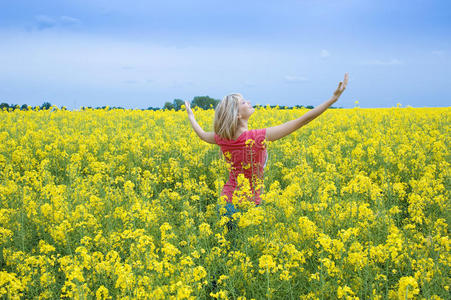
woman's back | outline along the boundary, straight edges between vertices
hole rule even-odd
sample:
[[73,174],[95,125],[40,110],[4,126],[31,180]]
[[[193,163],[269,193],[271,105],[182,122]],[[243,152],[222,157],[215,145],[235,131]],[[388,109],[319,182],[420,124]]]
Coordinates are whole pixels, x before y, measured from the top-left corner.
[[233,140],[225,139],[216,134],[214,136],[216,144],[220,146],[222,152],[226,160],[230,165],[228,182],[223,187],[222,195],[227,195],[227,201],[232,202],[233,193],[237,186],[237,179],[239,174],[243,174],[249,181],[253,194],[255,203],[260,205],[260,192],[254,188],[263,180],[263,171],[267,157],[265,141],[266,129],[245,130],[237,139]]

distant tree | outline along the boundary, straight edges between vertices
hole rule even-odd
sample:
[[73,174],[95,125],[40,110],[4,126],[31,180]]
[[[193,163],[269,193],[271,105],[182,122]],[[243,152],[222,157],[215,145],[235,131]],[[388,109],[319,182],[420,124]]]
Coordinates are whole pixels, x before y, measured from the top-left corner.
[[184,105],[184,101],[181,99],[175,99],[174,98],[173,103],[174,108],[176,111],[181,109],[182,105]]
[[5,107],[6,111],[9,107],[9,104],[3,102],[3,103],[0,104],[0,110],[3,110]]
[[51,105],[52,107],[51,103],[47,102],[44,102],[41,106],[40,108],[44,110],[44,109],[46,110],[50,109]]
[[163,109],[169,109],[167,110],[174,109],[174,104],[170,102],[165,102]]
[[29,109],[27,104],[23,104],[20,109],[23,110],[28,110]]
[[215,109],[220,100],[215,99],[208,96],[197,96],[195,97],[194,97],[191,103],[191,106],[194,107],[199,107],[204,109],[208,109],[212,106]]

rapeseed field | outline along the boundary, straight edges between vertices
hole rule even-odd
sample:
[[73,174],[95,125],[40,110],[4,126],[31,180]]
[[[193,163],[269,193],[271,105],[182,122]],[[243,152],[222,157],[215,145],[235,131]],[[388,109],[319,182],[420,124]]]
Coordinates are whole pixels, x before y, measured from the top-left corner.
[[[218,197],[228,177],[227,165],[216,146],[201,141],[190,127],[185,111],[94,110],[66,111],[53,106],[53,110],[31,111],[0,111],[0,297],[10,299],[49,299],[64,298],[87,299],[291,299],[449,299],[451,264],[449,229],[450,217],[450,142],[451,108],[426,108],[330,109],[309,124],[279,141],[267,143],[269,158],[265,171],[262,205],[256,206],[244,200],[238,204],[240,211],[229,218],[222,215],[225,203]],[[260,106],[249,121],[249,129],[274,126],[304,114],[308,109],[283,110]],[[211,110],[195,110],[196,119],[204,129],[211,131],[215,111]],[[241,181],[241,193],[246,193],[246,181]]]

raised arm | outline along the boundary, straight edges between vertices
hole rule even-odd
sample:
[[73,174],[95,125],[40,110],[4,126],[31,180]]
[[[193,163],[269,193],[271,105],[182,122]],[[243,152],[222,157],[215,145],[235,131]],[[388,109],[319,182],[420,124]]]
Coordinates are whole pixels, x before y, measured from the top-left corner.
[[200,126],[195,119],[194,115],[190,107],[190,103],[186,101],[185,100],[185,105],[189,120],[193,129],[199,137],[199,138],[208,143],[212,144],[216,144],[214,137],[214,132],[205,132]]
[[270,141],[274,141],[284,137],[290,134],[296,130],[307,124],[323,113],[327,108],[337,101],[346,87],[349,77],[347,72],[344,78],[344,82],[340,82],[332,98],[328,100],[296,119],[277,126],[266,128],[266,140]]

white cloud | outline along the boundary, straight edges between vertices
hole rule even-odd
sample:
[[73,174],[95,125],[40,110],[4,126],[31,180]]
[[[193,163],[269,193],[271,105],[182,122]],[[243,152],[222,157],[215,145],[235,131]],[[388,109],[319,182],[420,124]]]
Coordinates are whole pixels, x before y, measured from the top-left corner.
[[433,55],[442,56],[446,53],[445,52],[444,50],[434,50],[431,52]]
[[206,90],[219,90],[226,86],[242,86],[250,88],[262,80],[268,80],[265,70],[273,68],[275,63],[284,65],[282,61],[273,58],[277,56],[271,52],[253,48],[227,47],[187,47],[183,48],[164,46],[148,41],[125,41],[117,39],[100,38],[95,35],[88,35],[69,33],[62,34],[57,30],[44,30],[10,37],[14,42],[0,48],[0,64],[6,72],[0,75],[0,81],[6,76],[22,81],[38,81],[42,78],[52,87],[63,86],[68,90],[74,87],[88,86],[95,90],[122,90],[132,89],[136,92],[150,93],[175,91],[195,93],[199,86]]
[[330,55],[330,54],[327,50],[323,49],[324,50],[321,50],[320,56],[323,58],[329,57]]
[[60,16],[59,18],[55,18],[47,15],[37,15],[35,16],[36,26],[38,30],[41,30],[57,27],[66,27],[73,26],[81,24],[81,23],[80,19],[68,16]]
[[62,25],[77,25],[81,23],[80,19],[68,16],[62,16],[58,19],[60,19]]
[[38,29],[41,30],[48,28],[50,28],[56,26],[57,23],[55,19],[46,15],[36,15],[35,18],[37,25]]
[[299,76],[295,76],[288,75],[284,76],[285,81],[289,83],[299,82],[303,82],[308,80],[307,78],[302,76],[301,77]]
[[392,59],[388,61],[376,60],[370,60],[361,62],[361,65],[399,65],[403,62],[398,59]]

